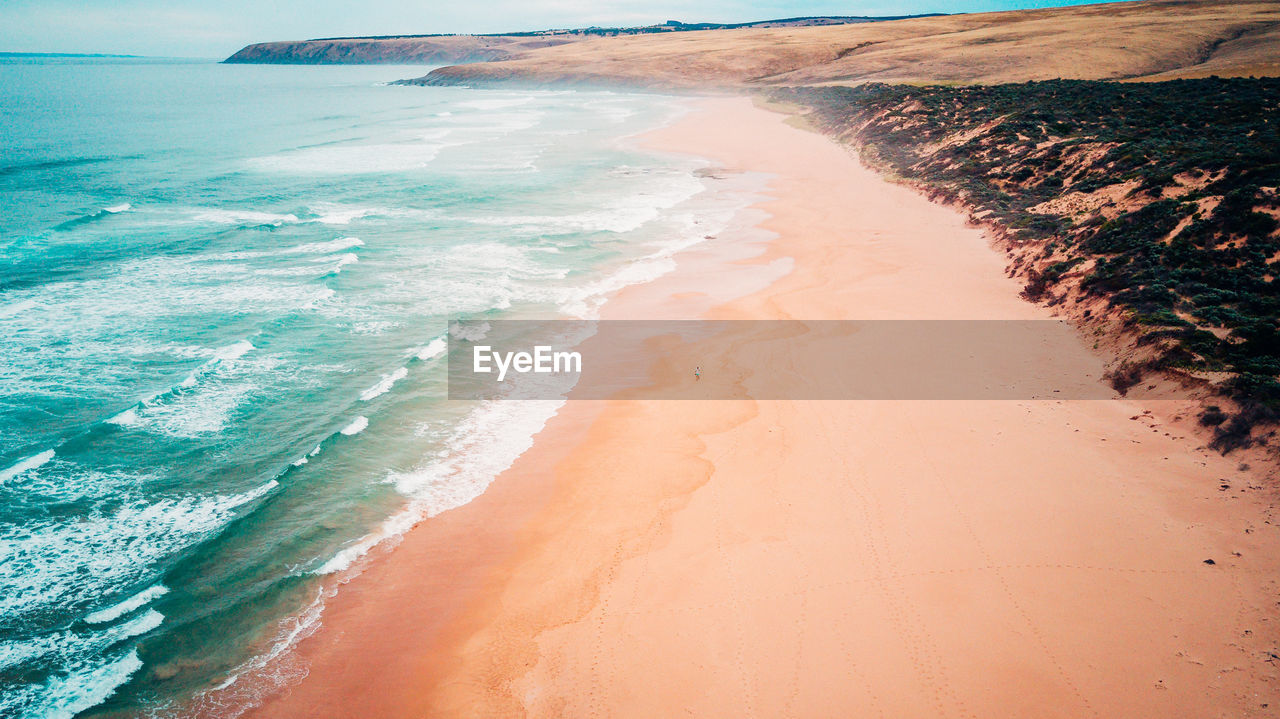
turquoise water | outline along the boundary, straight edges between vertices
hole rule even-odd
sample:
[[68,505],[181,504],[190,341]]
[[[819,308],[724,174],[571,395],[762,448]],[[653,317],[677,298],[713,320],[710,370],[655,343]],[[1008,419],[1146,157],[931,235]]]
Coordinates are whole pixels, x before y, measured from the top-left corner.
[[421,518],[468,501],[524,450],[558,403],[447,403],[441,355],[446,318],[462,313],[509,317],[592,316],[608,293],[670,270],[672,254],[718,230],[738,206],[710,188],[698,160],[641,152],[624,138],[674,118],[680,109],[670,98],[597,92],[531,92],[386,86],[386,81],[422,74],[424,68],[225,66],[209,63],[45,60],[0,63],[0,593],[0,715],[42,717],[191,711],[228,716],[302,672],[286,650],[321,623],[326,575],[358,571],[364,551]]

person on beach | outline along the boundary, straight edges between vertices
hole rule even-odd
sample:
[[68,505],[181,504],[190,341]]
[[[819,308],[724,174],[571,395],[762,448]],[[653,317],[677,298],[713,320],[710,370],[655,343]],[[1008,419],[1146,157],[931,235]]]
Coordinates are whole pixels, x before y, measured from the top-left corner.
[[695,381],[698,381],[700,378],[700,366],[696,366],[694,372]]

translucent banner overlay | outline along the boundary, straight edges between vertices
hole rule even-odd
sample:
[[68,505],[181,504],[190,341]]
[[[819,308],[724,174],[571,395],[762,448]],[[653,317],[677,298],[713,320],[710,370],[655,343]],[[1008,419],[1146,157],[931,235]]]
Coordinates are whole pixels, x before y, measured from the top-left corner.
[[[1119,396],[1103,378],[1106,368],[1073,327],[1061,321],[1021,321],[745,320],[701,321],[454,320],[448,330],[448,398],[461,400],[614,399],[975,400],[1112,399]],[[1142,395],[1139,384],[1128,395]],[[1166,386],[1160,397],[1171,399]]]

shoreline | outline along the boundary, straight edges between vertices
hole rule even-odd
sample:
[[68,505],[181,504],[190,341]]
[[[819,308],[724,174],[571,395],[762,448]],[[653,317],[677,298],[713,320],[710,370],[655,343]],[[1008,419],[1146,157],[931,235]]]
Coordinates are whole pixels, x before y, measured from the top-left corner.
[[[540,431],[532,447],[473,502],[420,523],[331,599],[321,629],[296,649],[311,667],[308,678],[245,716],[583,715],[587,714],[736,716],[878,712],[890,716],[1208,715],[1229,706],[1233,716],[1262,715],[1279,700],[1276,667],[1267,661],[1280,542],[1265,495],[1234,491],[1254,484],[1227,459],[1190,449],[1137,402],[570,402]],[[770,173],[760,228],[775,234],[760,256],[728,261],[731,267],[795,266],[764,288],[725,303],[700,290],[697,246],[677,256],[674,273],[624,290],[605,305],[605,317],[650,317],[655,306],[719,318],[884,319],[1045,318],[1049,311],[1021,300],[1003,260],[963,216],[876,176],[833,142],[739,98],[719,98],[642,139],[649,147],[716,158],[728,170]],[[703,365],[710,372],[734,372],[730,354]]]

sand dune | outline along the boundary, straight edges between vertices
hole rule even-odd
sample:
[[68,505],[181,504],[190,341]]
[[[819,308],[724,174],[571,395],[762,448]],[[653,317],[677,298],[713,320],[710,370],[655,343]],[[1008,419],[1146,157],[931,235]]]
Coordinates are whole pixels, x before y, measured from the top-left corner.
[[595,38],[567,45],[531,50],[507,61],[440,68],[419,81],[434,84],[510,81],[565,84],[625,83],[636,86],[671,88],[743,87],[778,85],[852,84],[872,81],[918,83],[996,83],[1058,78],[1101,79],[1169,79],[1177,77],[1273,75],[1280,73],[1280,5],[1272,2],[1155,0],[1036,10],[917,18],[869,24],[803,28],[719,30],[673,34]]

